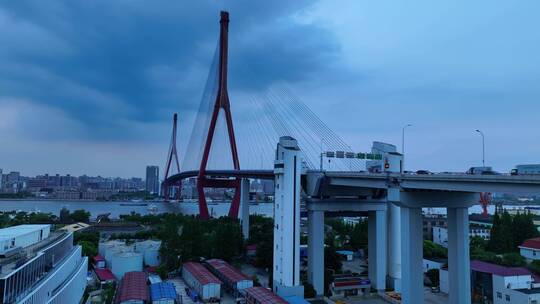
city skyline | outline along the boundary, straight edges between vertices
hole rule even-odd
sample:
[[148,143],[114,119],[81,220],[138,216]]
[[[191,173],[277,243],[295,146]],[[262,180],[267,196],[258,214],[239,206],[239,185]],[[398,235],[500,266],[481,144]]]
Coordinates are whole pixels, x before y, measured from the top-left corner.
[[[538,2],[437,4],[426,2],[407,4],[360,3],[349,1],[338,7],[330,1],[314,1],[258,3],[240,2],[224,6],[208,0],[198,7],[170,2],[168,11],[150,4],[97,2],[91,6],[82,2],[67,6],[60,2],[43,4],[19,1],[0,5],[0,21],[4,47],[0,57],[0,86],[0,128],[2,169],[22,171],[29,175],[55,171],[108,176],[139,176],[140,168],[148,164],[163,165],[168,146],[172,112],[179,112],[179,156],[183,160],[185,148],[216,42],[216,16],[221,8],[231,11],[230,92],[234,119],[241,129],[247,102],[251,96],[276,83],[285,83],[356,151],[367,151],[373,141],[386,141],[400,146],[402,126],[411,123],[406,135],[407,168],[414,169],[465,171],[468,167],[482,164],[481,139],[474,130],[480,129],[486,134],[486,164],[501,172],[506,172],[519,163],[537,163],[540,150],[536,120],[540,110],[538,80],[540,40],[533,32],[540,24],[534,14],[540,8]],[[55,22],[49,15],[59,16],[63,22]]]

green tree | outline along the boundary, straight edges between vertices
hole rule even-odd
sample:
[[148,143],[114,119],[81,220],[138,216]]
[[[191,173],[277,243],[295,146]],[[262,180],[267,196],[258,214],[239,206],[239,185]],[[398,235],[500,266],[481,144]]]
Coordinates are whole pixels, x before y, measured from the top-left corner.
[[86,211],[82,209],[78,209],[80,210],[76,210],[70,214],[70,217],[72,221],[77,222],[84,222],[88,223],[89,221],[90,216],[90,212]]
[[426,275],[430,281],[432,285],[430,286],[435,287],[439,286],[439,270],[437,269],[431,269],[426,272]]
[[525,259],[520,254],[515,252],[510,252],[512,253],[507,253],[503,255],[502,260],[502,265],[512,267],[524,266],[527,264]]
[[539,235],[538,231],[535,226],[533,220],[533,215],[529,212],[525,213],[520,213],[516,214],[513,218],[512,225],[512,235],[514,240],[513,243],[513,251],[519,251],[518,246],[520,246],[525,240],[536,237]]
[[533,260],[528,266],[529,269],[535,273],[539,275],[540,275],[540,260]]
[[304,298],[307,299],[315,298],[316,296],[316,292],[312,284],[306,282],[306,283],[303,284],[304,288]]
[[447,256],[447,249],[444,247],[440,245],[428,240],[424,240],[423,245],[423,256],[426,258],[446,258]]
[[82,248],[82,255],[89,257],[93,257],[97,255],[98,254],[98,250],[96,246],[91,242],[87,241],[80,241],[79,244]]

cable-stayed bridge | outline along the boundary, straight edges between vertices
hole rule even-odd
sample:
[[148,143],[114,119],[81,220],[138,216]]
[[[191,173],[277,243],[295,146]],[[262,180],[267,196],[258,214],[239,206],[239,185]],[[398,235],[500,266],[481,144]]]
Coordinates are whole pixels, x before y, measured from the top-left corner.
[[[235,117],[241,116],[241,125],[234,121],[232,107],[236,103],[229,99],[227,84],[228,34],[229,14],[222,11],[220,23],[220,38],[185,154],[180,166],[176,149],[176,117],[174,124],[163,185],[165,197],[169,198],[170,188],[179,186],[183,179],[196,177],[199,202],[199,217],[209,218],[204,188],[225,188],[236,189],[228,216],[237,218],[241,210],[243,227],[249,227],[248,188],[247,178],[273,179],[275,183],[274,227],[274,292],[284,296],[303,294],[299,274],[300,198],[305,199],[308,217],[308,280],[320,295],[324,290],[324,216],[333,212],[352,212],[369,216],[368,262],[371,286],[382,292],[389,286],[402,294],[402,304],[423,303],[422,244],[422,207],[447,207],[449,244],[448,252],[450,303],[471,303],[470,280],[468,207],[478,203],[480,192],[507,192],[540,193],[540,177],[532,175],[518,176],[500,175],[434,174],[417,175],[403,173],[403,155],[397,153],[394,145],[381,145],[381,149],[373,147],[370,153],[355,152],[284,85],[277,85],[250,99],[245,107],[235,111]],[[171,175],[171,166],[180,172]],[[365,171],[366,165],[376,170]]]

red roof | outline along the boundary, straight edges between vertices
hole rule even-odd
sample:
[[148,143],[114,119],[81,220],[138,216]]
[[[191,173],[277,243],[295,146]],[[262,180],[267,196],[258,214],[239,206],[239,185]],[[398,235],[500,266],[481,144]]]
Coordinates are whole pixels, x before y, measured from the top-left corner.
[[251,287],[243,290],[246,292],[246,297],[250,297],[256,299],[258,303],[273,304],[289,304],[285,300],[280,297],[276,295],[271,291],[263,287]]
[[233,267],[225,261],[218,259],[212,259],[207,261],[208,265],[223,276],[227,280],[233,283],[235,283],[246,280],[251,280],[245,275],[237,269]]
[[222,282],[212,274],[212,273],[199,263],[192,262],[188,262],[183,264],[183,268],[189,272],[201,285],[205,285],[211,283],[222,284]]
[[107,281],[116,280],[116,278],[112,272],[107,268],[95,268],[94,271],[100,281]]
[[118,290],[117,297],[117,303],[132,300],[137,300],[148,301],[149,297],[148,286],[146,285],[146,281],[147,277],[145,272],[129,272],[125,273],[124,277],[121,282]]
[[528,275],[532,275],[532,272],[526,268],[522,267],[508,267],[494,264],[477,260],[473,260],[470,265],[471,269],[475,271],[493,274],[501,276],[515,276]]
[[101,255],[97,255],[93,257],[93,260],[95,263],[101,261],[105,261],[105,260]]
[[535,249],[540,249],[540,237],[536,238],[534,238],[523,241],[525,242],[519,247],[523,247]]

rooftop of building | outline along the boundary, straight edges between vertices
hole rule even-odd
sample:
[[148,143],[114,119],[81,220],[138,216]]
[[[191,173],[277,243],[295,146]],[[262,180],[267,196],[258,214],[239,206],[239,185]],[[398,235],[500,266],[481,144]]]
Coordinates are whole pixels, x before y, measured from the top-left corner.
[[222,282],[217,278],[208,270],[202,265],[200,263],[192,262],[188,262],[183,264],[183,268],[187,270],[195,279],[201,283],[201,285],[204,285],[212,283],[218,284],[222,284]]
[[288,303],[293,304],[309,304],[309,302],[303,298],[298,296],[288,296],[290,297],[285,297],[285,299]]
[[160,283],[155,283],[150,285],[150,290],[151,298],[154,302],[154,300],[167,299],[176,299],[177,295],[175,287],[173,283],[169,282],[158,282]]
[[234,283],[241,282],[239,281],[251,280],[251,279],[234,267],[232,266],[228,263],[227,262],[220,259],[212,259],[207,261],[206,261],[210,267],[214,268],[217,272],[221,273],[226,279]]
[[103,269],[97,268],[93,270],[95,271],[96,275],[100,281],[111,281],[116,280],[116,278],[109,268],[105,268],[101,268]]
[[524,241],[524,243],[519,247],[535,249],[539,249],[540,251],[540,237],[535,238],[529,239],[528,239]]
[[524,267],[509,267],[490,263],[477,260],[473,260],[470,264],[471,270],[479,272],[488,273],[497,275],[502,276],[516,276],[529,275],[533,276],[533,273],[528,269]]
[[256,299],[259,303],[284,304],[289,303],[268,289],[263,287],[252,287],[250,288],[244,289],[245,293]]
[[60,229],[72,232],[83,230],[89,227],[91,225],[81,222],[77,223],[75,223],[73,224],[67,225],[61,228]]
[[96,263],[101,261],[105,261],[104,257],[100,255],[97,255],[92,258],[95,264]]
[[39,254],[41,254],[43,250],[50,246],[69,234],[65,231],[57,231],[55,232],[51,232],[48,237],[36,243],[26,247],[18,249],[18,251],[12,255],[8,257],[0,258],[0,278],[6,277],[14,271],[35,257]]
[[126,272],[123,278],[118,289],[117,297],[116,298],[118,303],[131,300],[137,300],[148,301],[149,295],[148,288],[146,284],[146,273],[134,271],[134,272]]
[[514,290],[525,294],[540,294],[540,288],[525,288],[523,289],[518,289]]
[[0,239],[5,238],[11,238],[26,234],[34,231],[38,231],[42,229],[49,228],[50,228],[50,224],[26,224],[24,225],[19,225],[0,229]]

